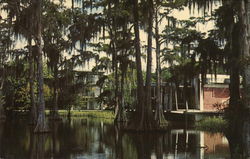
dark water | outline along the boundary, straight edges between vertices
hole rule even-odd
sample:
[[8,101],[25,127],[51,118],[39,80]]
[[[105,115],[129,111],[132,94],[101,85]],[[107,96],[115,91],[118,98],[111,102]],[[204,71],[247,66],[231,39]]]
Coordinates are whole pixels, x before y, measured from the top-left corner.
[[164,133],[137,134],[133,133],[124,133],[117,131],[112,122],[105,122],[91,119],[75,118],[70,121],[66,120],[54,123],[50,123],[51,133],[44,135],[35,135],[31,133],[31,129],[28,125],[26,120],[22,119],[17,120],[0,124],[0,159],[82,159],[226,159],[230,158],[229,153],[229,149],[227,139],[221,134],[212,134],[208,132],[204,132],[193,130],[186,130],[182,128],[174,128],[170,129]]

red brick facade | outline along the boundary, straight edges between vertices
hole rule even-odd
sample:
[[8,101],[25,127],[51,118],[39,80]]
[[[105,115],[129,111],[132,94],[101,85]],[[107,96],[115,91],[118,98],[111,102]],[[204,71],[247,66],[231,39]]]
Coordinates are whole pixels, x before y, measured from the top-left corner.
[[215,111],[219,109],[217,108],[222,106],[220,105],[227,102],[229,98],[229,89],[227,88],[222,88],[208,87],[204,87],[204,111],[210,111],[214,110]]

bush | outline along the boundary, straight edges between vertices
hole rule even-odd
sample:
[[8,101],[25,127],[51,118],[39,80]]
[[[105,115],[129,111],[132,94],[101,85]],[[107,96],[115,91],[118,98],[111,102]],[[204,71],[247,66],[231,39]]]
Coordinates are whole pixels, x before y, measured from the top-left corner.
[[28,109],[30,104],[29,89],[26,80],[23,78],[19,78],[21,79],[8,79],[5,83],[4,91],[5,101],[5,108],[8,110],[23,110]]
[[[115,117],[113,111],[103,111],[97,110],[83,111],[85,110],[81,111],[80,111],[75,110],[71,111],[71,116],[74,117],[84,117],[97,118],[108,119],[112,119],[112,121]],[[67,116],[68,115],[68,111],[66,110],[60,110],[58,111],[59,115],[63,116]],[[46,114],[49,114],[49,112],[47,109]]]
[[195,126],[198,130],[201,130],[215,132],[225,132],[223,131],[227,128],[228,124],[226,120],[225,120],[221,117],[210,117],[206,118],[196,123]]

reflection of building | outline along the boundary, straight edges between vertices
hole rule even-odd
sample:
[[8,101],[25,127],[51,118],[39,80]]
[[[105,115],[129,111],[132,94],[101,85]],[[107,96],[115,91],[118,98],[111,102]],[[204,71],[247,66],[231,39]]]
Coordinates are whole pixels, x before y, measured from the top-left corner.
[[192,158],[201,159],[219,156],[222,157],[229,157],[229,149],[227,140],[223,135],[218,133],[216,134],[212,134],[204,132],[192,130],[176,129],[178,130],[171,130],[170,145],[172,145],[172,150],[173,152],[167,155],[166,158],[171,158],[175,159],[182,158]]
[[99,77],[103,76],[103,72],[99,72],[83,71],[77,71],[76,73],[75,80],[76,84],[80,87],[81,87],[81,90],[78,95],[79,97],[81,106],[80,107],[84,109],[98,109],[100,108],[100,104],[97,102],[97,98],[100,94],[102,90],[101,89],[96,83],[101,78]]

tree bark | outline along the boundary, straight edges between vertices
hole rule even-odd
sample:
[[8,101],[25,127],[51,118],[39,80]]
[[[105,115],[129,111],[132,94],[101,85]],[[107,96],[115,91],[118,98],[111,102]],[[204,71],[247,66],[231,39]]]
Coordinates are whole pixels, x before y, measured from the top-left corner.
[[58,76],[58,69],[56,64],[54,67],[54,84],[53,88],[54,86],[53,91],[53,106],[51,116],[53,120],[59,120],[61,119],[58,112],[58,81],[59,83]]
[[250,123],[249,117],[250,111],[250,0],[241,0],[241,4],[240,13],[242,24],[243,29],[242,38],[243,42],[241,43],[243,44],[242,51],[242,55],[244,60],[243,77],[243,91],[244,91],[243,95],[244,107],[246,110],[246,116],[248,116],[248,119],[247,117],[245,121],[244,119],[243,133],[247,134],[249,135],[242,135],[242,141],[245,141],[245,143],[243,143],[243,148],[244,158],[250,158],[250,151],[249,147],[250,137],[249,138]]
[[115,64],[113,65],[115,65],[114,69],[115,75],[115,121],[117,121],[117,117],[119,116],[119,110],[120,112],[119,108],[120,110],[119,105],[119,94],[118,96],[119,92],[119,84],[118,71],[118,67],[117,54],[116,56],[117,52],[115,50],[117,49],[114,49],[115,53],[114,51],[114,55],[115,57],[114,58],[115,62],[114,60]]
[[146,102],[142,108],[142,113],[140,121],[139,129],[144,131],[147,130],[151,130],[156,128],[156,124],[153,116],[151,102],[151,83],[152,65],[152,45],[153,27],[153,14],[154,10],[153,6],[153,2],[152,0],[148,0],[147,2],[149,10],[148,13],[148,34],[147,53],[147,67],[146,74],[145,95],[145,100]]
[[175,105],[177,112],[179,108],[178,101],[178,89],[179,85],[178,84],[174,84],[174,88],[175,98]]
[[241,43],[240,36],[241,29],[240,28],[239,23],[240,22],[236,23],[235,22],[233,11],[233,0],[222,1],[223,6],[227,7],[230,12],[228,13],[228,17],[225,18],[229,20],[227,20],[229,24],[226,26],[226,35],[227,43],[225,49],[228,54],[229,67],[230,71],[230,82],[229,86],[230,94],[229,107],[231,111],[238,110],[238,108],[240,97],[240,80],[239,76],[240,70],[239,60],[240,56],[240,47]]
[[38,115],[37,124],[35,128],[34,132],[39,133],[47,132],[48,130],[48,126],[45,117],[45,107],[44,92],[43,87],[44,83],[43,74],[43,63],[42,44],[42,38],[41,40],[42,34],[42,29],[41,16],[42,12],[41,8],[42,0],[34,0],[35,6],[36,15],[35,15],[37,19],[36,28],[36,33],[35,40],[38,50],[37,57],[38,55],[38,80],[39,96]]
[[[116,118],[115,116],[115,121],[121,122],[125,122],[127,121],[127,117],[125,111],[125,100],[124,95],[125,97],[124,90],[125,79],[127,68],[127,64],[124,63],[124,61],[120,61],[121,80],[120,87],[120,95],[118,111]],[[126,51],[122,50],[121,52],[121,56],[124,57],[127,52],[127,49]],[[123,26],[123,32],[127,32],[127,27],[125,26],[127,25]],[[126,40],[126,38],[127,37],[123,36],[123,40]]]
[[139,21],[138,4],[138,0],[133,0],[133,6],[134,22],[134,26],[135,40],[134,40],[136,55],[136,64],[137,82],[137,97],[136,112],[136,116],[138,117],[142,116],[141,115],[142,108],[144,104],[144,99],[143,76],[142,72],[141,55],[140,40],[139,25]]
[[187,96],[188,92],[188,84],[187,79],[185,74],[184,77],[184,84],[182,92],[183,92],[183,99],[184,107],[186,110],[187,112],[188,110],[188,100]]
[[156,106],[155,119],[158,124],[159,127],[166,126],[167,122],[165,119],[163,112],[162,97],[161,80],[161,68],[160,51],[160,44],[159,29],[158,14],[158,10],[156,7],[155,14],[155,33],[156,51],[156,73],[157,77],[156,82]]
[[1,85],[0,92],[0,121],[3,120],[7,119],[6,118],[3,106],[4,102],[3,96],[2,93],[2,87]]
[[174,83],[170,82],[169,87],[169,96],[168,105],[168,109],[166,110],[171,111],[173,110],[173,84]]
[[0,68],[2,73],[0,77],[0,121],[3,120],[7,119],[6,118],[3,106],[4,104],[3,89],[4,82],[5,76],[5,70],[4,66],[5,58],[5,53],[1,53],[0,62]]
[[[115,119],[114,121],[116,122],[120,120],[120,114],[119,95],[119,83],[118,66],[118,62],[117,55],[118,57],[118,52],[116,48],[117,44],[117,32],[116,17],[113,17],[117,15],[114,15],[108,14],[108,20],[111,22],[108,24],[109,30],[110,38],[110,48],[112,52],[112,66],[115,78],[115,97],[114,95],[115,103]],[[108,5],[108,10],[112,11],[111,10],[111,7],[112,5],[110,1]],[[117,3],[115,3],[114,6],[115,8],[117,5]]]
[[124,87],[125,77],[125,73],[126,72],[122,71],[121,84],[121,96],[119,101],[120,101],[118,106],[117,108],[117,112],[115,118],[115,122],[126,122],[127,120],[127,119],[124,109],[125,105],[124,96]]
[[244,95],[243,93],[244,106],[249,112],[250,108],[250,61],[249,63],[250,55],[250,33],[250,0],[241,0],[241,10],[240,14],[242,22],[243,31],[242,36],[243,43],[242,52],[243,59],[247,61],[244,62],[243,75],[243,79]]
[[30,114],[30,124],[34,125],[35,123],[36,125],[37,117],[37,110],[35,97],[34,86],[34,60],[32,48],[32,41],[31,36],[28,40],[29,54],[29,76],[30,92],[31,109]]
[[5,72],[4,74],[5,69],[4,71],[4,65],[3,67],[3,71],[2,75],[0,79],[0,121],[3,120],[7,119],[6,118],[3,105],[4,105],[3,90],[4,78]]

